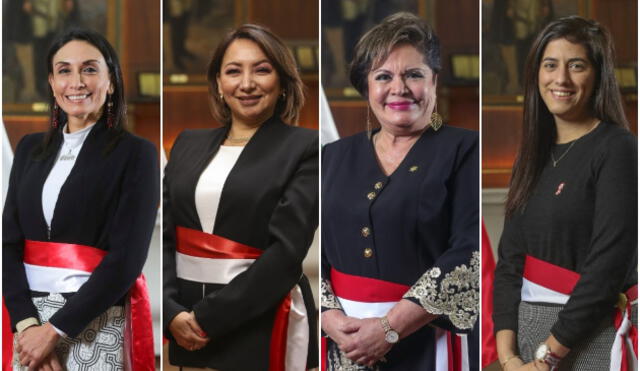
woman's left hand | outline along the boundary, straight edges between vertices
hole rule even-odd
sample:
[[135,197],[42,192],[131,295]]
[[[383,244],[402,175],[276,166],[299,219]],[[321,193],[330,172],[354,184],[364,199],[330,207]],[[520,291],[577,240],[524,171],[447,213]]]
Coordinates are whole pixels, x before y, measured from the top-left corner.
[[354,325],[358,326],[358,330],[350,335],[351,339],[351,349],[345,349],[346,356],[353,361],[361,365],[372,366],[381,359],[391,349],[392,345],[385,340],[385,333],[379,318],[369,318],[365,319],[351,319],[355,322]]
[[25,366],[34,369],[52,352],[60,337],[51,324],[47,322],[43,325],[30,327],[26,329],[18,335],[17,348],[19,355],[20,363]]

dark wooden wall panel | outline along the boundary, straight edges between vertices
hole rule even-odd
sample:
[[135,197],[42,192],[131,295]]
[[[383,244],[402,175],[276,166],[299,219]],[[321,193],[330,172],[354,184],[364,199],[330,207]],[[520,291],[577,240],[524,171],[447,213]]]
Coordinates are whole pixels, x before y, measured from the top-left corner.
[[160,8],[161,4],[160,0],[138,0],[123,2],[123,48],[120,56],[124,77],[127,97],[136,97],[138,92],[137,77],[139,72],[160,72]]
[[479,54],[479,1],[458,0],[436,1],[436,32],[441,42],[441,50],[443,73],[442,77],[448,80],[451,78],[451,54]]
[[211,115],[208,100],[208,91],[207,86],[165,86],[163,89],[163,146],[167,155],[168,156],[173,143],[180,132],[187,128],[192,129],[219,127],[219,123],[215,122]]
[[160,142],[160,105],[156,102],[151,102],[147,103],[137,103],[131,106],[128,113],[129,123],[129,129],[134,133],[151,141],[156,147],[158,151],[161,149]]
[[616,48],[617,60],[619,64],[636,64],[637,60],[637,20],[638,4],[637,0],[592,0],[591,12],[596,20],[608,28],[612,35],[615,43]]
[[[4,115],[3,120],[12,149],[14,153],[17,145],[21,138],[27,134],[47,131],[49,123],[48,121],[48,117],[44,116],[28,115],[20,115],[22,116],[14,115]],[[3,175],[8,177],[8,174]]]
[[248,22],[254,22],[268,26],[273,32],[284,39],[318,39],[318,1],[282,0],[249,0],[247,12]]

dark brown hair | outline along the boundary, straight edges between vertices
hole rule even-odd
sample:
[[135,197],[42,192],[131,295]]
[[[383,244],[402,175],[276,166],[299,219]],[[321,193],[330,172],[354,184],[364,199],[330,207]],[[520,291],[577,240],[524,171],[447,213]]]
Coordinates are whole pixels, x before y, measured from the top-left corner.
[[352,84],[362,96],[368,96],[368,89],[367,78],[370,71],[384,62],[397,44],[408,44],[416,48],[424,57],[425,62],[433,72],[434,80],[441,69],[440,60],[439,40],[431,28],[424,20],[413,14],[405,12],[399,12],[387,17],[379,24],[364,34],[356,45],[353,59],[350,65],[350,79]]
[[586,49],[588,58],[596,73],[593,92],[588,106],[592,108],[592,115],[599,120],[620,126],[628,129],[628,122],[624,114],[621,95],[615,76],[615,54],[613,42],[608,31],[597,22],[576,16],[570,16],[553,21],[544,28],[532,45],[525,67],[525,93],[522,136],[521,143],[515,162],[509,191],[506,203],[506,215],[510,216],[515,212],[524,208],[550,155],[552,147],[556,141],[556,131],[554,119],[540,95],[538,85],[538,77],[541,60],[545,49],[549,42],[558,39],[565,39],[570,42],[580,44]]
[[[83,41],[90,44],[100,51],[108,68],[110,78],[113,88],[111,99],[113,103],[112,112],[113,119],[112,124],[108,131],[111,138],[108,142],[104,152],[107,153],[112,150],[125,132],[124,126],[126,122],[126,103],[124,92],[122,73],[117,54],[109,42],[100,34],[92,30],[77,28],[72,28],[59,35],[53,42],[48,51],[46,62],[49,75],[53,74],[53,59],[55,55],[63,46],[72,41]],[[57,133],[61,132],[66,121],[67,117],[63,110],[58,110],[59,114],[58,120],[61,124],[56,127],[52,125],[55,113],[53,108],[55,102],[55,98],[52,93],[50,96],[50,128],[44,137],[42,145],[36,149],[36,154],[37,158],[44,158],[48,156],[53,152],[54,148],[53,142],[58,137]],[[98,122],[99,125],[106,125],[107,110],[103,109],[102,115]]]
[[304,86],[300,77],[294,57],[283,41],[268,29],[259,25],[251,24],[245,24],[227,34],[221,43],[217,47],[209,64],[207,76],[209,83],[210,104],[212,113],[215,119],[226,125],[231,124],[231,111],[224,101],[218,94],[218,87],[217,78],[220,72],[223,58],[226,51],[233,41],[237,39],[246,39],[255,42],[264,53],[277,72],[279,77],[281,87],[284,94],[284,98],[279,99],[275,108],[274,115],[279,116],[285,123],[296,124],[302,107],[304,103]]

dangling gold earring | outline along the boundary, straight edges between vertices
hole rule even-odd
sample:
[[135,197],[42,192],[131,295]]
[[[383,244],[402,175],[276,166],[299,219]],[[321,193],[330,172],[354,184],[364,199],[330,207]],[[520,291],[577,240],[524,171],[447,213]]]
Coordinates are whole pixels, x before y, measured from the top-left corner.
[[372,132],[370,117],[370,109],[368,103],[367,106],[367,110],[366,125],[367,137],[371,140]]
[[434,108],[434,112],[432,112],[429,125],[431,126],[434,131],[437,131],[442,127],[443,123],[442,117],[437,111],[437,100]]

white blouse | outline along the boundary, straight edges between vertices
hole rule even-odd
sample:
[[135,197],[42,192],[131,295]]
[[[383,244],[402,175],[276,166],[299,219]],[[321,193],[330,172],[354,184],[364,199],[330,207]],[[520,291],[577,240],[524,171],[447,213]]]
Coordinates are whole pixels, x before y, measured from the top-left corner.
[[243,150],[245,146],[225,146],[223,145],[202,173],[197,184],[195,192],[195,199],[196,209],[200,222],[203,231],[207,233],[213,233],[214,224],[216,219],[219,203],[222,191],[227,178]]

